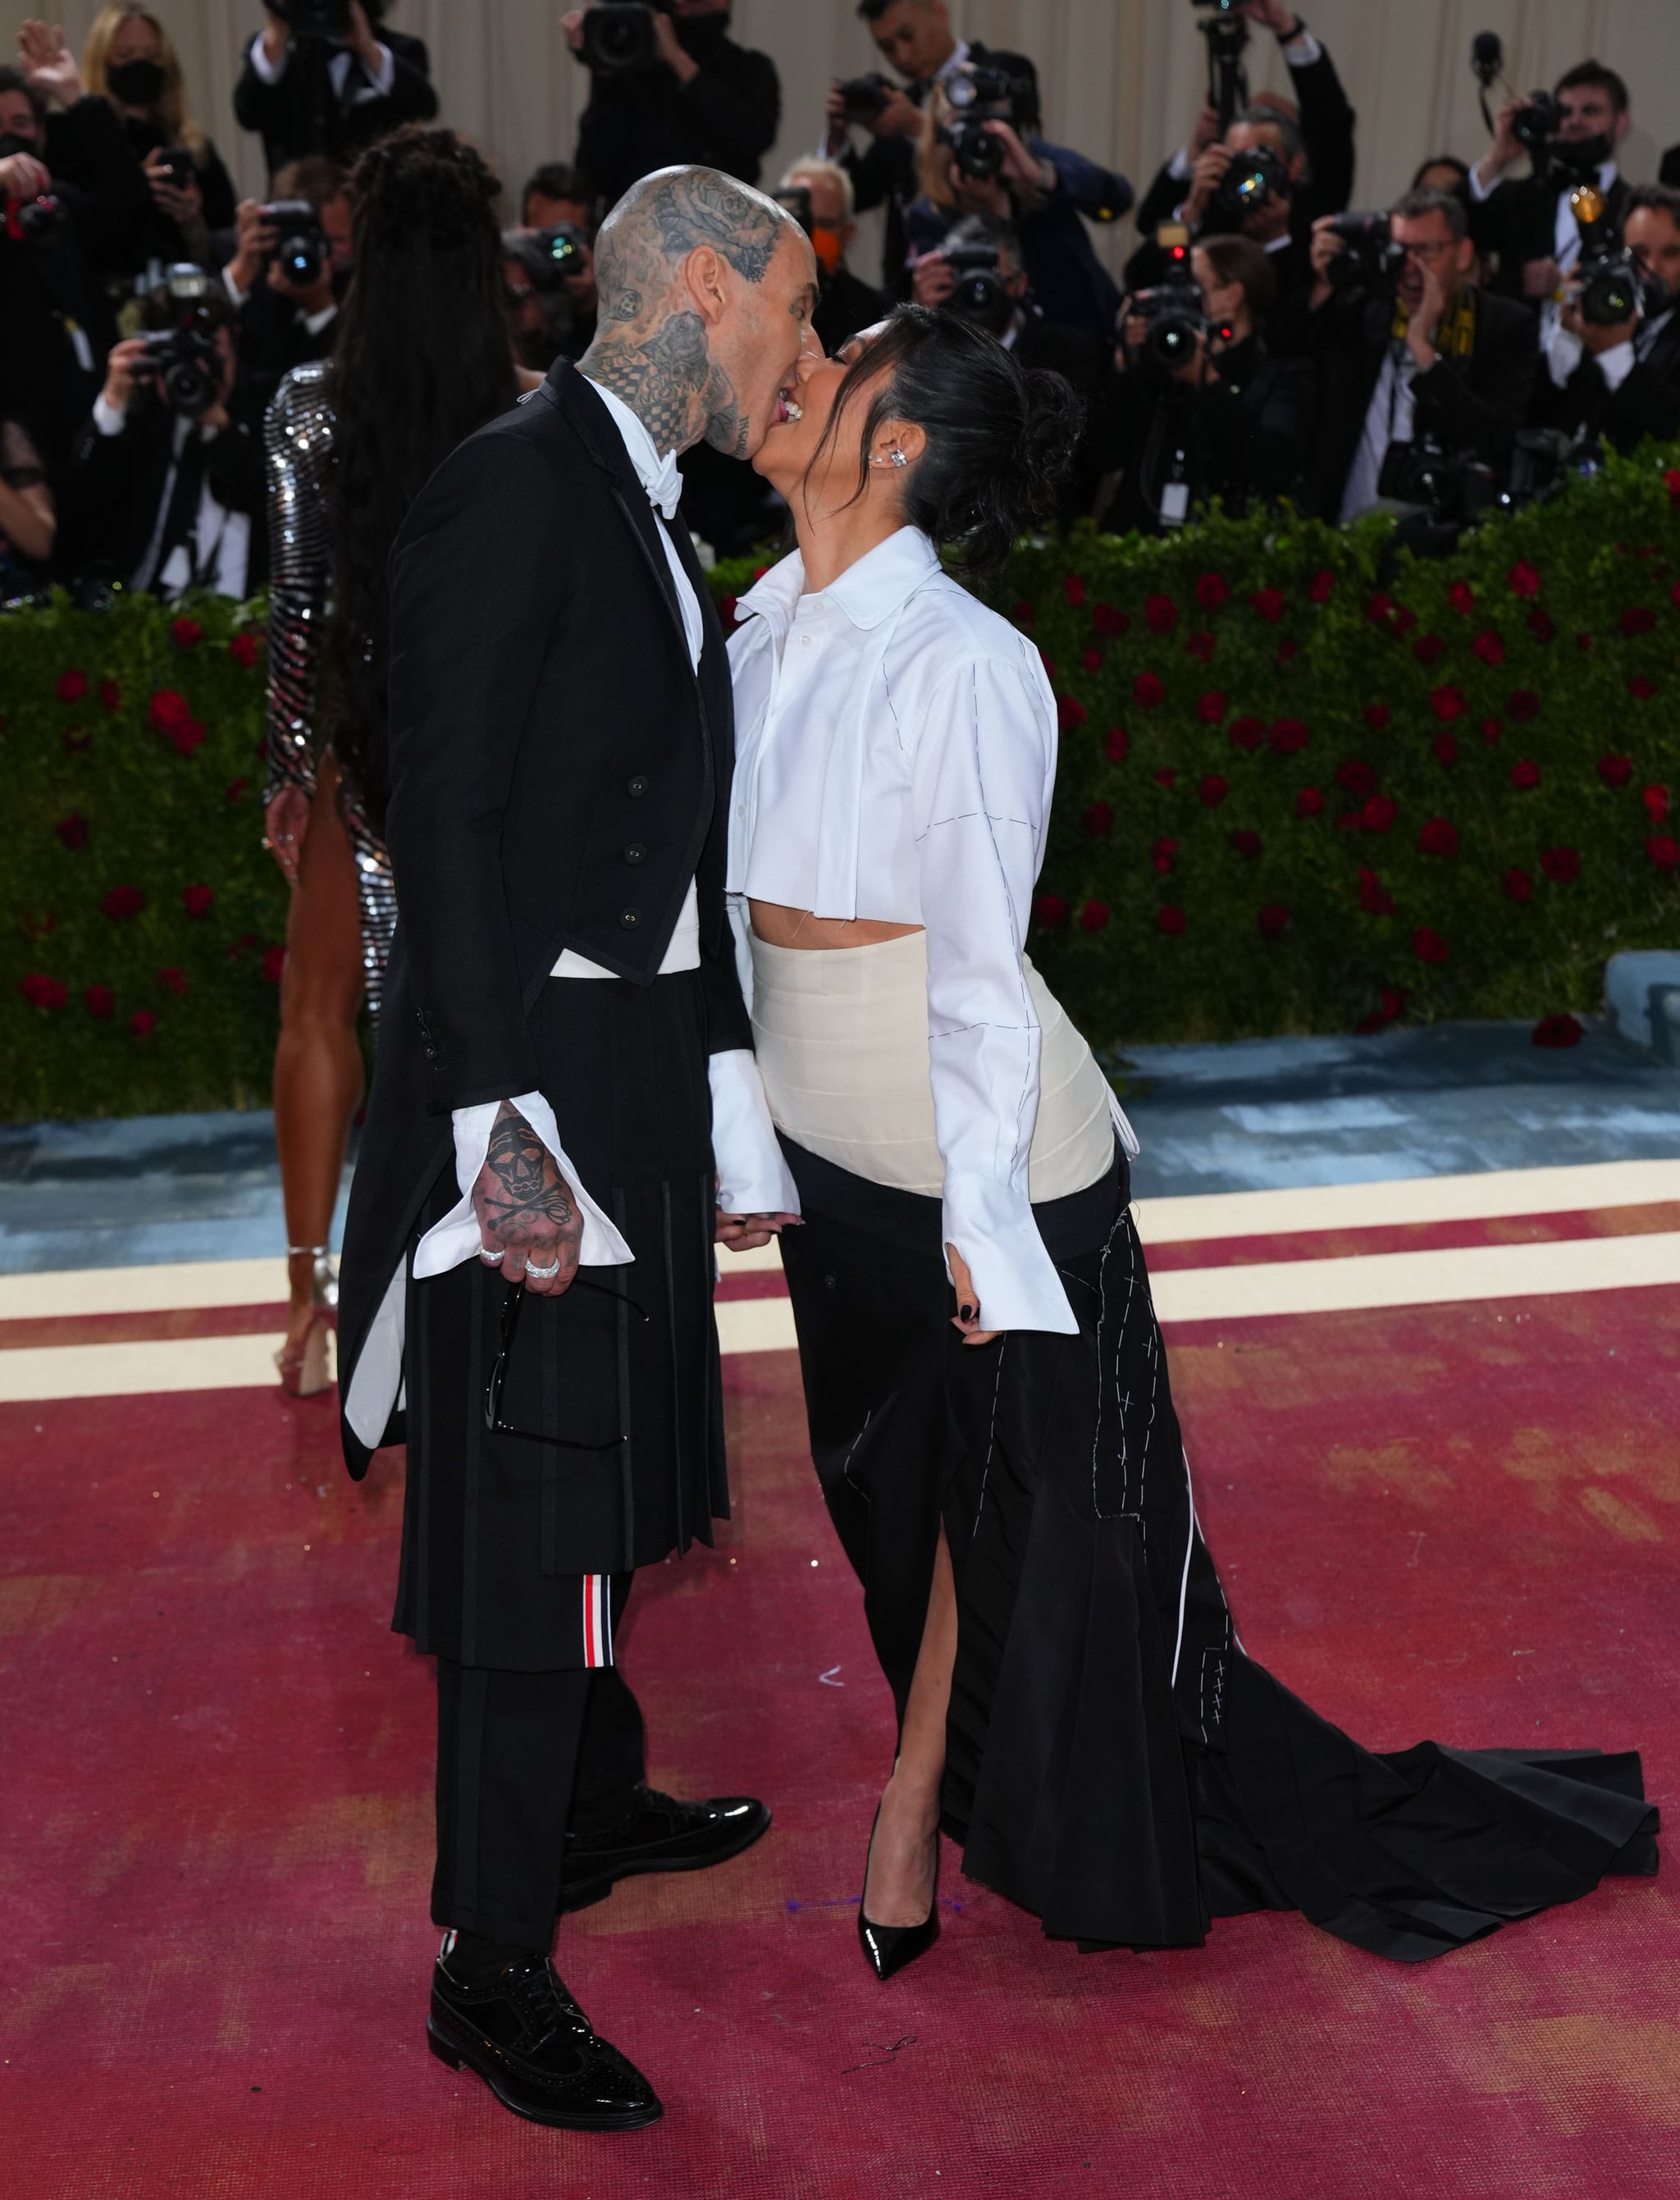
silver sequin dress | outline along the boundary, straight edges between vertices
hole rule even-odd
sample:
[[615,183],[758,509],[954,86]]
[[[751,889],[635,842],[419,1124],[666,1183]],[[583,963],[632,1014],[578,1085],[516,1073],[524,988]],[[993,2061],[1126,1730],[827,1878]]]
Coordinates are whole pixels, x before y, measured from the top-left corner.
[[[267,773],[265,802],[287,787],[299,787],[313,798],[316,783],[314,717],[331,588],[327,495],[333,457],[334,417],[328,383],[329,362],[316,360],[295,368],[284,378],[267,412],[265,435],[271,554]],[[376,1026],[397,910],[389,855],[357,798],[341,787],[339,809],[353,845],[357,870],[366,1003]]]

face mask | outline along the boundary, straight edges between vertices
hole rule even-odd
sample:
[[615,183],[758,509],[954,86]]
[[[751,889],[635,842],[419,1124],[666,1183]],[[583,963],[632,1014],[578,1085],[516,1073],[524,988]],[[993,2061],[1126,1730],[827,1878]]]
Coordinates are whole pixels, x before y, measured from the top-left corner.
[[809,235],[820,270],[825,274],[832,276],[840,266],[844,252],[844,244],[840,231],[814,223]]
[[112,95],[125,104],[149,108],[161,97],[166,86],[166,72],[159,62],[147,59],[138,59],[108,68],[107,83]]
[[37,140],[13,132],[0,135],[0,159],[7,158],[17,154],[22,154],[38,158],[40,149]]

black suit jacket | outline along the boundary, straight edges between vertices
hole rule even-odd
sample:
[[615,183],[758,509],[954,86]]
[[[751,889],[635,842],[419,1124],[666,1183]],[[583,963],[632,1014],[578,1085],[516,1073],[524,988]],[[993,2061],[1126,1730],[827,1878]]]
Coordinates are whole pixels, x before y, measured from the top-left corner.
[[[341,1393],[430,1190],[454,1154],[449,1111],[536,1088],[535,1017],[545,980],[563,949],[574,948],[637,986],[653,984],[688,890],[697,881],[708,1048],[713,1052],[752,1047],[723,899],[734,740],[731,691],[723,629],[681,520],[674,538],[702,608],[705,644],[695,677],[655,515],[609,412],[586,379],[562,360],[541,389],[458,448],[411,506],[392,556],[389,844],[399,913],[372,1089],[348,1218],[340,1308]],[[346,1459],[360,1472],[368,1455],[346,1427]]]
[[770,56],[723,38],[696,56],[698,73],[685,86],[670,68],[595,76],[588,103],[580,117],[575,161],[608,208],[640,178],[665,166],[691,163],[714,167],[749,184],[758,184],[763,155],[776,138],[780,120],[781,94],[778,73]]
[[1535,426],[1560,429],[1572,436],[1583,431],[1601,438],[1625,454],[1649,436],[1665,442],[1680,440],[1680,310],[1677,310],[1657,336],[1646,356],[1634,366],[1618,389],[1612,390],[1593,354],[1584,354],[1567,384],[1560,389],[1542,369],[1537,387],[1531,418]]
[[[176,415],[145,395],[135,396],[121,434],[103,436],[90,420],[80,433],[61,489],[61,539],[54,562],[67,576],[93,571],[132,576],[150,543],[170,472]],[[260,442],[237,422],[216,436],[208,446],[205,478],[225,511],[243,512],[250,521],[244,594],[255,594],[267,581],[267,547],[263,464]]]
[[1668,187],[1680,187],[1680,144],[1665,152],[1660,167],[1659,181]]
[[[261,134],[270,176],[294,159],[322,151],[348,168],[366,147],[404,123],[430,120],[438,112],[438,100],[430,79],[428,54],[423,40],[380,24],[376,35],[393,56],[394,79],[389,94],[347,106],[335,95],[329,73],[334,49],[318,41],[294,42],[278,83],[270,85],[255,73],[247,46],[245,61],[233,95],[234,113],[242,127]],[[365,80],[360,61],[353,56],[346,90]]]
[[[1469,199],[1468,186],[1461,186],[1460,195],[1470,202],[1470,232],[1480,252],[1497,255],[1498,266],[1489,287],[1501,296],[1524,301],[1524,267],[1530,261],[1554,255],[1558,202],[1565,187],[1533,176],[1504,181],[1480,204]],[[1604,227],[1619,230],[1630,189],[1625,179],[1619,175],[1607,196]]]

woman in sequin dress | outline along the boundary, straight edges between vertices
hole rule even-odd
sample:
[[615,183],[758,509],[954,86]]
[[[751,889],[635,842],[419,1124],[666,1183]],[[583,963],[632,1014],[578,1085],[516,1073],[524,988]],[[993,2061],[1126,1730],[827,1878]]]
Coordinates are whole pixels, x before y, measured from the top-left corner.
[[515,369],[500,286],[499,184],[477,153],[444,128],[401,130],[365,154],[353,176],[354,278],[342,313],[334,358],[294,369],[278,390],[266,424],[272,565],[266,840],[291,888],[272,1091],[287,1230],[290,1302],[286,1341],[276,1358],[286,1390],[307,1395],[330,1383],[326,1341],[337,1297],[327,1243],[351,1129],[366,1082],[356,1023],[364,1003],[375,1026],[396,910],[382,828],[386,793],[387,557],[412,499],[447,453],[536,382]]

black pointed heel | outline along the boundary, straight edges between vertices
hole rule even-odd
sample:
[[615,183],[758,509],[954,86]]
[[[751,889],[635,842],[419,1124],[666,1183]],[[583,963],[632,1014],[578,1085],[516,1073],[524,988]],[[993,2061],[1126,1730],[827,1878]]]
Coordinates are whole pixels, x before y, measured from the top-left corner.
[[[935,1885],[928,1917],[918,1925],[904,1928],[875,1924],[868,1918],[860,1902],[858,1920],[858,1935],[866,1959],[877,1979],[884,1982],[929,1950],[940,1937],[938,1904],[938,1837],[936,1834]],[[869,1853],[879,1818],[879,1805],[871,1828]],[[868,1874],[868,1857],[866,1853],[865,1886]]]

